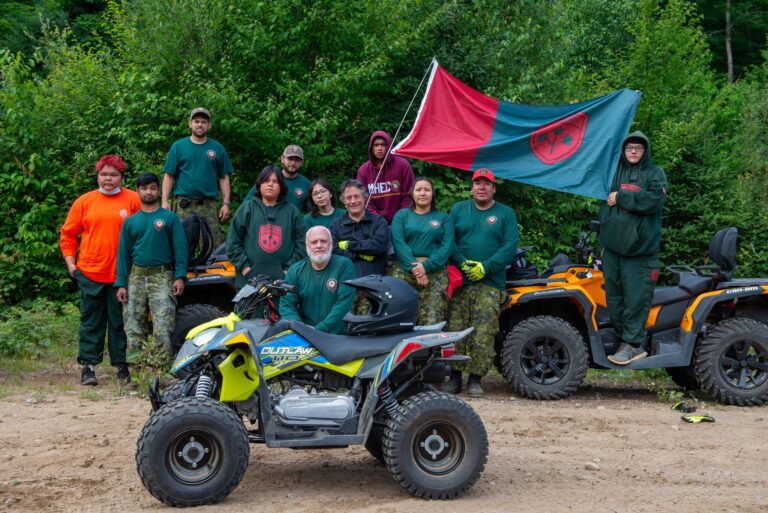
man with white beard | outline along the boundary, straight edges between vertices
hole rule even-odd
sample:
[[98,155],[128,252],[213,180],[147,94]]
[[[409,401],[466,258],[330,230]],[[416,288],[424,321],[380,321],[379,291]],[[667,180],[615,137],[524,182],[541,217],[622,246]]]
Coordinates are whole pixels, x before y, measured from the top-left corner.
[[330,230],[323,226],[316,226],[309,229],[306,234],[306,247],[308,258],[295,263],[287,270],[285,282],[296,287],[295,291],[282,298],[279,307],[281,318],[285,320],[295,320],[303,322],[327,333],[344,334],[343,316],[352,308],[356,291],[342,282],[356,278],[355,267],[350,259],[332,253],[332,242]]

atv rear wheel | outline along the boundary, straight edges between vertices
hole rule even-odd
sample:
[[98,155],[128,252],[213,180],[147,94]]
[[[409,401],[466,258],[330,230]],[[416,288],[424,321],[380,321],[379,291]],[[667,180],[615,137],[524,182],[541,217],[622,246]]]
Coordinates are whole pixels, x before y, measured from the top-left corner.
[[752,319],[744,318],[735,318],[722,321],[697,346],[695,357],[695,370],[702,389],[722,403],[743,406],[760,405],[768,401],[768,326]]
[[142,482],[146,488],[155,498],[171,506],[182,507],[216,503],[222,500],[239,484],[248,466],[250,449],[246,430],[242,421],[232,409],[214,400],[206,398],[183,397],[154,412],[147,421],[138,440],[136,456],[137,469]]
[[588,356],[582,336],[571,324],[561,318],[550,316],[538,316],[521,321],[508,333],[502,347],[501,359],[502,363],[502,374],[516,392],[521,395],[532,399],[549,400],[565,398],[577,389],[584,378],[588,367]]
[[665,368],[665,371],[675,384],[684,390],[689,391],[696,390],[700,388],[699,382],[696,376],[695,370],[690,365],[685,367],[675,367]]
[[189,330],[199,325],[220,317],[228,315],[224,311],[212,305],[199,303],[188,305],[178,309],[176,313],[175,328],[171,340],[171,344],[174,356],[176,355],[185,341],[185,338]]
[[453,499],[466,493],[480,476],[487,460],[488,450],[487,434],[480,418],[470,406],[452,394],[437,392],[418,393],[399,404],[397,415],[389,418],[382,438],[385,464],[395,480],[414,495],[426,499]]

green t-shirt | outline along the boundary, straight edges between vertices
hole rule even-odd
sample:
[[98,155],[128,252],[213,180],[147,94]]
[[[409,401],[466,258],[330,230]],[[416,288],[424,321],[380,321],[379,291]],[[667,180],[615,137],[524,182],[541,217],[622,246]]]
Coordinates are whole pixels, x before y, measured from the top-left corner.
[[399,267],[406,272],[410,272],[412,268],[412,263],[416,261],[415,257],[428,257],[423,263],[425,271],[429,273],[444,267],[453,251],[454,235],[453,223],[448,214],[438,211],[433,211],[423,214],[417,213],[410,208],[403,208],[396,213],[390,227],[390,232],[395,253]]
[[202,144],[193,143],[190,137],[186,137],[175,142],[169,152],[164,165],[164,172],[175,178],[173,194],[187,197],[197,200],[217,198],[219,190],[218,180],[232,173],[233,167],[229,157],[223,146],[216,140],[209,138]]
[[307,228],[308,229],[315,226],[323,226],[327,228],[334,219],[344,216],[347,212],[346,209],[335,207],[332,213],[328,215],[318,214],[317,216],[313,216],[308,212],[304,217],[304,221]]
[[512,260],[516,252],[519,237],[516,217],[514,211],[506,205],[496,202],[487,210],[479,210],[472,199],[455,204],[451,210],[450,217],[454,225],[455,242],[452,260],[457,266],[466,260],[478,261],[484,265],[486,277],[480,282],[503,291],[505,284],[505,268]]
[[[289,203],[297,207],[301,213],[306,212],[306,200],[308,196],[308,190],[312,182],[301,174],[297,174],[296,178],[290,179],[283,175],[286,184],[287,194],[285,200]],[[250,188],[243,201],[246,202],[255,196],[255,185]]]
[[288,294],[280,300],[280,314],[282,319],[300,321],[313,326],[317,329],[329,333],[340,334],[344,333],[343,316],[352,309],[356,290],[342,282],[356,278],[356,272],[353,262],[344,256],[333,255],[327,266],[321,270],[314,269],[308,259],[301,260],[289,268],[286,277],[286,283],[296,286],[296,291]]
[[126,287],[131,265],[137,265],[143,267],[156,267],[174,264],[174,278],[182,278],[186,276],[188,260],[187,242],[181,222],[176,214],[160,207],[156,212],[148,213],[140,210],[126,219],[122,226],[119,239],[115,287]]

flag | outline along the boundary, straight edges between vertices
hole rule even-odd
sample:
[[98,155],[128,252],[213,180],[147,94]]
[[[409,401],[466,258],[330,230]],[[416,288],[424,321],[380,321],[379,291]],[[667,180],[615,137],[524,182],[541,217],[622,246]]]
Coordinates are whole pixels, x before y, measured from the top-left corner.
[[607,197],[621,151],[621,145],[631,125],[640,97],[638,92],[625,89],[581,103],[561,106],[533,106],[499,101],[471,88],[448,73],[434,61],[428,85],[412,131],[394,149],[393,154],[470,171],[487,167],[498,177],[565,192],[601,199]]

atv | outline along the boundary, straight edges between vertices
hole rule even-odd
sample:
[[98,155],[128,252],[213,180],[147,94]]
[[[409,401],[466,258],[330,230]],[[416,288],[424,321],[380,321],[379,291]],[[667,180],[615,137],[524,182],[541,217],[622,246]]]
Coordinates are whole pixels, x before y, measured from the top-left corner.
[[249,320],[253,313],[266,311],[270,320],[275,315],[270,299],[287,293],[293,288],[283,283],[271,283],[268,278],[252,279],[236,296],[235,312],[192,329],[178,354],[170,372],[180,380],[162,393],[156,378],[151,385],[150,398],[153,410],[138,439],[136,457],[138,474],[147,490],[157,499],[171,506],[194,506],[221,501],[239,484],[249,463],[250,443],[260,443],[272,448],[333,448],[362,445],[387,468],[397,482],[414,495],[426,499],[453,499],[466,493],[482,473],[488,454],[487,434],[480,418],[469,405],[453,395],[435,391],[433,385],[444,382],[453,363],[468,361],[469,357],[456,355],[454,343],[466,337],[474,328],[458,332],[442,332],[443,324],[408,328],[391,298],[403,296],[414,321],[418,314],[418,295],[408,284],[390,277],[371,276],[344,282],[357,289],[375,309],[371,315],[346,315],[347,335],[329,335],[297,321]]
[[738,232],[735,226],[718,231],[710,242],[708,256],[713,265],[694,266],[676,265],[666,267],[673,277],[670,285],[655,288],[647,324],[648,336],[645,346],[649,356],[622,367],[614,364],[606,358],[617,350],[620,343],[612,327],[607,308],[600,260],[590,243],[600,224],[593,220],[589,231],[581,235],[575,247],[575,261],[563,254],[556,256],[546,270],[539,275],[525,261],[526,247],[521,250],[507,272],[508,299],[502,307],[496,344],[496,367],[517,393],[528,398],[546,400],[563,399],[578,389],[589,367],[605,369],[623,368],[636,369],[664,368],[675,383],[686,389],[702,389],[722,403],[747,406],[764,404],[768,399],[768,279],[734,279]]

